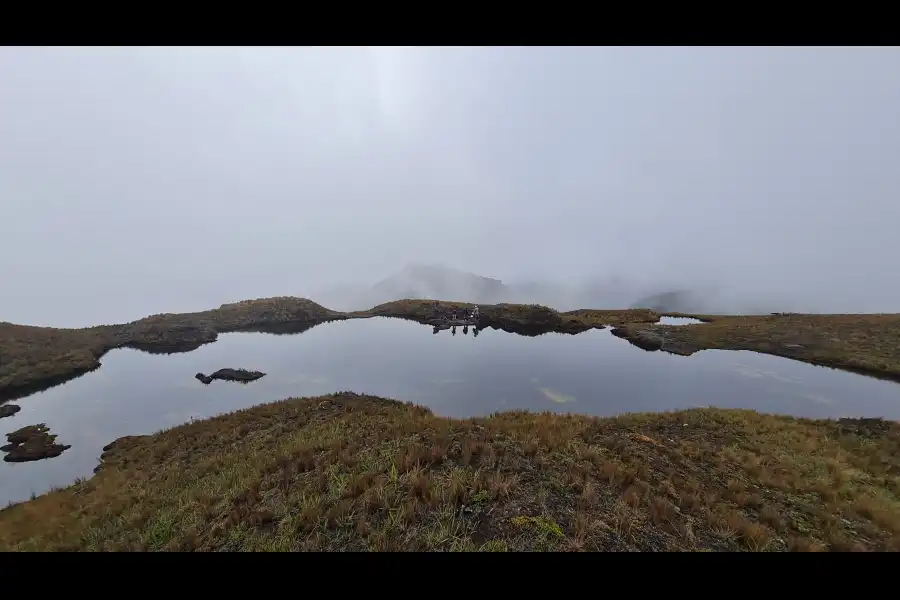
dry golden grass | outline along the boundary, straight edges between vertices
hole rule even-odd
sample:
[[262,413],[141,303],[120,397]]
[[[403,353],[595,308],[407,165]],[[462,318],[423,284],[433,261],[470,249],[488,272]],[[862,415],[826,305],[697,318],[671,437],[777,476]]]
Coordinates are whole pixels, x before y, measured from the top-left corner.
[[583,324],[585,329],[600,328],[611,325],[620,325],[630,323],[654,323],[658,321],[661,315],[648,309],[601,310],[593,309],[580,309],[559,314],[565,319]]
[[614,329],[613,333],[647,349],[660,349],[687,355],[706,349],[748,350],[791,358],[814,364],[853,371],[884,378],[900,381],[900,314],[818,315],[789,314],[788,315],[732,316],[688,315],[710,321],[702,324],[671,326],[630,323]]
[[61,329],[16,325],[3,322],[0,326],[0,401],[23,396],[48,386],[62,382],[99,367],[99,359],[109,348],[114,347],[112,328],[100,327],[85,329]]
[[638,414],[609,419],[516,412],[469,420],[440,419],[422,407],[348,393],[283,401],[185,425],[151,436],[123,438],[111,444],[95,477],[0,511],[0,550],[461,550],[500,551],[543,550],[749,550],[753,551],[900,550],[900,425],[881,421],[812,421],[733,410],[703,409],[654,415]]

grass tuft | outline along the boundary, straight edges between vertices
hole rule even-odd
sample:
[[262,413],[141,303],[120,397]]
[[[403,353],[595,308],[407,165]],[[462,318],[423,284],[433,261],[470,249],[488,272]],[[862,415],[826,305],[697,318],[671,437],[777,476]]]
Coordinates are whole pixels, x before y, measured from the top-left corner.
[[519,411],[466,420],[443,419],[416,405],[349,393],[312,398],[290,399],[187,424],[149,436],[123,437],[107,446],[96,476],[0,511],[0,550],[250,550],[493,551],[564,550],[871,551],[900,549],[900,504],[896,473],[900,472],[900,425],[883,421],[813,421],[738,410],[702,409],[660,414],[635,414],[606,419]]

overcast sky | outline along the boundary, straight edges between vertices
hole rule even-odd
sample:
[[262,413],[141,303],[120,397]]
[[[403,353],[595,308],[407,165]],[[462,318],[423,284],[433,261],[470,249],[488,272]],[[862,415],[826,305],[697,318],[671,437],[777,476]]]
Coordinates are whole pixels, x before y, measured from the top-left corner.
[[319,287],[344,282],[372,283],[411,262],[437,262],[501,279],[550,278],[570,281],[615,275],[678,285],[722,285],[752,293],[804,299],[825,310],[900,311],[900,57],[898,49],[748,48],[106,48],[5,48],[0,55],[0,321],[67,325],[129,320],[151,313],[200,309],[243,298],[307,294]]

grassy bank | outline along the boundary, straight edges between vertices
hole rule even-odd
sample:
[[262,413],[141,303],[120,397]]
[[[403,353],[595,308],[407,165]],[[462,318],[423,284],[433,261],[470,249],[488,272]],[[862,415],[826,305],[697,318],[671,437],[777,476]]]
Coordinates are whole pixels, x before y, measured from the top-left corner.
[[23,396],[70,379],[99,367],[101,357],[112,348],[130,347],[152,352],[188,351],[215,340],[218,334],[233,331],[278,331],[282,329],[301,331],[330,320],[345,318],[341,313],[327,309],[309,300],[285,297],[254,300],[222,305],[217,309],[193,313],[153,315],[130,323],[78,329],[62,329],[28,326],[0,322],[0,401]]
[[[592,329],[601,329],[610,325],[633,323],[652,323],[658,320],[660,315],[646,309],[610,310],[597,310],[583,309],[567,312],[559,312],[551,308],[539,305],[505,304],[479,305],[480,319],[480,328],[490,328],[525,335],[538,335],[551,332],[575,334]],[[432,320],[434,301],[428,300],[400,300],[379,305],[366,311],[347,313],[348,317],[361,318],[376,316],[401,318],[427,324]],[[460,309],[474,305],[461,302],[439,302],[443,307]]]
[[[900,381],[900,315],[833,315],[731,316],[692,315],[709,322],[698,325],[676,326],[653,325],[661,315],[647,309],[558,311],[538,305],[497,304],[480,306],[480,326],[531,336],[551,332],[572,334],[613,325],[613,333],[647,349],[660,349],[687,355],[702,349],[754,350],[818,364],[858,371]],[[219,333],[238,331],[261,331],[273,333],[297,333],[332,320],[386,316],[427,323],[432,319],[433,301],[401,300],[380,305],[368,310],[347,313],[330,310],[305,298],[281,297],[226,304],[216,309],[193,313],[155,315],[126,324],[76,329],[60,329],[0,323],[0,403],[68,380],[100,366],[100,357],[113,348],[130,347],[150,352],[187,352],[216,339]],[[440,302],[446,308],[467,306],[460,302]]]
[[[333,311],[304,298],[281,297],[246,301],[223,305],[217,309],[193,313],[153,315],[130,323],[78,329],[62,329],[29,326],[0,322],[0,402],[20,397],[69,380],[99,367],[101,357],[112,348],[129,347],[156,353],[189,351],[216,340],[218,334],[237,331],[257,331],[273,333],[297,333],[332,320],[386,316],[403,318],[425,323],[431,318],[432,301],[403,300],[381,305],[367,311],[345,313]],[[529,335],[551,332],[578,333],[594,327],[633,321],[653,321],[659,316],[647,310],[615,311],[578,311],[563,313],[544,307],[529,305],[481,305],[481,325]],[[462,307],[464,303],[442,302],[445,307]]]
[[703,409],[656,415],[632,415],[609,419],[514,412],[473,420],[440,419],[421,407],[349,393],[272,403],[148,436],[123,438],[109,445],[97,474],[89,480],[0,511],[0,550],[394,550],[900,550],[900,425],[883,421],[813,421],[731,410]]
[[876,314],[822,315],[786,314],[785,315],[739,316],[678,315],[696,317],[710,322],[694,325],[668,326],[627,323],[613,329],[613,334],[627,339],[636,345],[651,350],[662,350],[685,355],[706,349],[747,350],[791,358],[814,364],[853,371],[900,382],[900,314]]

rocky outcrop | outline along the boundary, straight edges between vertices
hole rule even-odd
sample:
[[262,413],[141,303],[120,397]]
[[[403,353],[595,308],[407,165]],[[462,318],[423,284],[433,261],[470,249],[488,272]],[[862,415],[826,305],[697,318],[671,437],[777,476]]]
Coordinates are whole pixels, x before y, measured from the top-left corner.
[[7,404],[0,406],[0,418],[9,417],[14,415],[22,409],[17,405]]
[[259,379],[266,374],[259,371],[251,371],[243,369],[237,369],[225,368],[216,371],[208,376],[202,373],[196,373],[195,378],[205,384],[209,384],[214,380],[233,381],[243,383],[248,383]]
[[24,427],[7,435],[8,444],[0,447],[0,451],[5,452],[4,462],[29,462],[58,456],[72,446],[56,444],[57,435],[49,433],[49,429],[45,423]]

